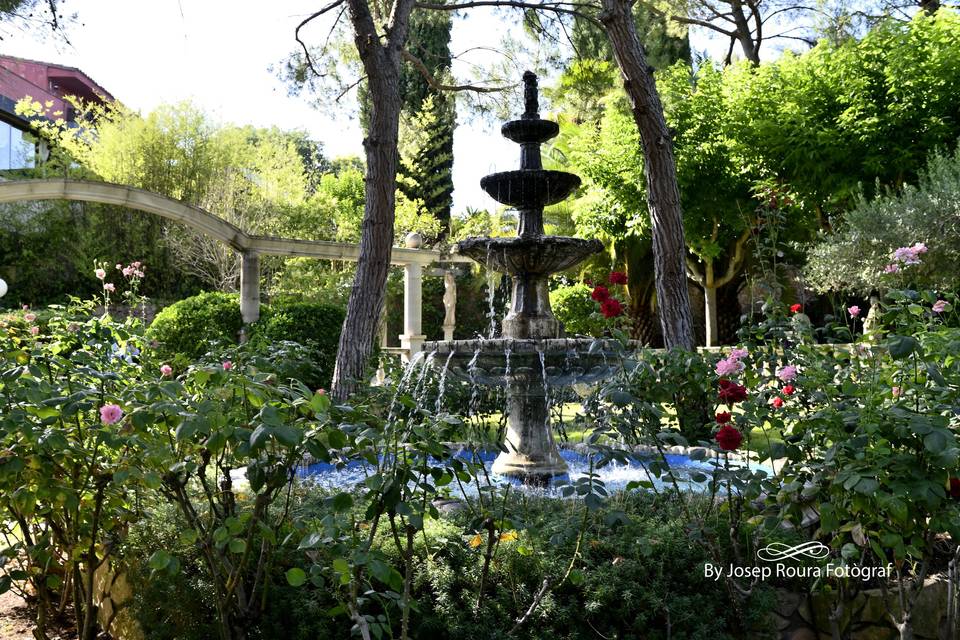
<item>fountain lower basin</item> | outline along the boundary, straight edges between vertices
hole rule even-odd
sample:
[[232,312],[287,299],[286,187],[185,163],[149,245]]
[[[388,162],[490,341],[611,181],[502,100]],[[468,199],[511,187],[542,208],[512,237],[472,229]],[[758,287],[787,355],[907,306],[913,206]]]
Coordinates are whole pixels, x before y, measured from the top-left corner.
[[507,424],[503,450],[493,463],[491,470],[496,474],[520,478],[530,484],[544,484],[554,477],[567,474],[568,468],[556,445],[550,420],[550,399],[548,391],[551,386],[596,382],[614,373],[619,363],[622,346],[615,340],[577,339],[527,339],[505,338],[493,340],[467,340],[424,343],[424,351],[436,354],[428,361],[445,364],[446,371],[473,384],[504,387],[506,391],[506,409]]
[[[533,485],[508,476],[487,475],[492,483],[503,486],[510,484],[515,489],[526,493],[559,499],[563,497],[561,489],[565,484],[573,483],[592,471],[608,491],[626,490],[633,483],[645,483],[649,490],[666,491],[673,486],[670,481],[647,473],[647,466],[653,460],[659,460],[658,456],[648,454],[632,456],[627,463],[612,462],[602,467],[590,466],[590,455],[572,448],[563,448],[559,453],[568,466],[568,470],[564,475],[555,477],[544,485]],[[368,463],[353,461],[347,464],[312,463],[298,470],[298,476],[319,487],[332,492],[347,490],[362,484],[367,476],[375,471]],[[691,491],[707,491],[706,482],[702,476],[710,477],[718,463],[712,459],[696,460],[685,454],[666,454],[665,460],[681,489]],[[451,457],[485,464],[486,471],[490,472],[499,452],[491,449],[476,451],[464,448],[453,453]],[[478,490],[474,483],[450,484],[450,497],[459,500],[476,498]],[[735,467],[746,466],[753,469],[762,469],[772,476],[773,468],[753,462],[738,460],[731,463]]]

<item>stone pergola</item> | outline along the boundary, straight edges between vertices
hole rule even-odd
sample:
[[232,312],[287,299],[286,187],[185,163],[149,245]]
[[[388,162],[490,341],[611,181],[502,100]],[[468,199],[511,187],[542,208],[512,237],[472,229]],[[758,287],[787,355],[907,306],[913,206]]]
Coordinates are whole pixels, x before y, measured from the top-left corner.
[[[94,202],[119,206],[157,215],[182,224],[228,245],[241,254],[240,309],[243,322],[249,324],[258,321],[260,302],[260,255],[272,255],[356,262],[359,257],[359,245],[339,242],[302,240],[252,235],[201,208],[155,193],[129,186],[109,183],[63,179],[33,179],[0,182],[0,203],[24,201],[61,200]],[[393,246],[390,264],[404,268],[404,332],[400,336],[402,356],[406,359],[419,352],[426,337],[422,332],[422,279],[425,267],[471,261],[465,257],[433,250]],[[444,340],[452,340],[455,323],[456,285],[453,273],[442,268],[445,286],[444,303],[446,312],[444,326]]]

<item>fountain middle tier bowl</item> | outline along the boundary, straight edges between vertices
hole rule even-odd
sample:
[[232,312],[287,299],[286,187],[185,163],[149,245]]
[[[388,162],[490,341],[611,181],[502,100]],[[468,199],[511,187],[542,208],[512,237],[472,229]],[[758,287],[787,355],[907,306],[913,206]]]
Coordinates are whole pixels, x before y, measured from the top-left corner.
[[446,367],[449,373],[460,379],[485,386],[509,386],[525,388],[529,393],[542,393],[545,385],[551,387],[593,383],[613,375],[620,366],[625,352],[622,343],[612,339],[577,338],[543,339],[518,339],[503,338],[426,342],[422,346],[426,354],[435,353],[430,362],[437,367]]
[[531,208],[540,208],[563,201],[580,185],[581,181],[577,175],[561,171],[538,169],[521,169],[496,173],[483,177],[480,182],[481,188],[498,202],[520,209]]
[[458,252],[493,270],[507,274],[547,275],[568,269],[603,249],[602,241],[558,236],[541,236],[532,238],[512,237],[499,237],[493,238],[483,237],[469,238],[458,243],[457,248]]

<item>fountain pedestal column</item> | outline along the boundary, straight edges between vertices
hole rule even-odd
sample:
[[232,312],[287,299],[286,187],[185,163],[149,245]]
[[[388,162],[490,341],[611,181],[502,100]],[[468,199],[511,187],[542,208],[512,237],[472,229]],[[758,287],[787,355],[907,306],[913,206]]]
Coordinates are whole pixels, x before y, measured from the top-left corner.
[[507,403],[508,419],[505,443],[507,450],[500,453],[491,467],[494,473],[521,478],[529,482],[542,481],[567,472],[567,465],[558,452],[549,419],[549,407],[544,384],[539,375],[526,383],[507,388]]

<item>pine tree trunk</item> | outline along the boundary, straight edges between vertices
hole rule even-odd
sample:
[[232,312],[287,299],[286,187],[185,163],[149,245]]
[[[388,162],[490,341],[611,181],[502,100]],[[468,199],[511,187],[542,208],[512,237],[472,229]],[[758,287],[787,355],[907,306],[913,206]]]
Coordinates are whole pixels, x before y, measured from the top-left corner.
[[653,75],[653,69],[648,64],[633,21],[628,3],[623,0],[602,0],[601,22],[610,40],[640,135],[646,173],[648,205],[650,210],[658,308],[666,347],[694,350],[695,342],[685,266],[685,244],[682,215],[672,143]]
[[365,192],[365,207],[357,266],[340,338],[331,391],[334,398],[344,400],[356,391],[363,378],[366,366],[372,351],[383,307],[393,241],[396,182],[398,167],[398,131],[402,102],[400,92],[400,52],[405,42],[413,0],[397,0],[386,42],[382,44],[366,0],[348,0],[348,10],[354,30],[354,41],[366,74],[370,100],[369,124],[364,144],[366,163]]

